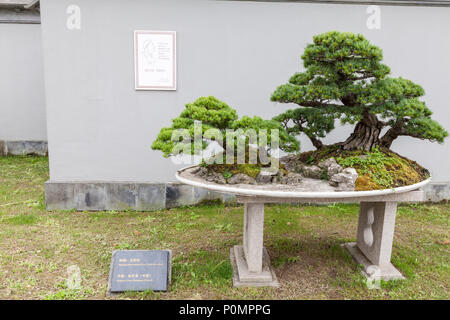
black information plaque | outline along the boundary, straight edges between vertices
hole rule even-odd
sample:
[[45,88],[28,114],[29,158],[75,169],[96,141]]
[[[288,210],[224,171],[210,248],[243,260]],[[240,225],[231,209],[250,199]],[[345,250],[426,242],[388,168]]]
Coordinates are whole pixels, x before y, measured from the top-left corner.
[[108,293],[116,293],[128,291],[145,291],[149,290],[158,291],[167,291],[171,278],[171,251],[147,250],[122,250],[120,251],[114,251],[112,255],[112,260],[108,286]]

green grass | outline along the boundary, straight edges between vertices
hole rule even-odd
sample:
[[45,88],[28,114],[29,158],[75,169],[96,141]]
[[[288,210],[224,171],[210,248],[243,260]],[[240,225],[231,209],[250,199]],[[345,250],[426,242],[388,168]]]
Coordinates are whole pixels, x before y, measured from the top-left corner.
[[2,219],[2,223],[6,224],[19,225],[31,225],[35,224],[38,219],[39,218],[35,215],[31,214],[21,214],[17,215]]
[[[398,212],[392,262],[408,279],[404,281],[383,282],[381,290],[368,290],[357,266],[340,244],[355,239],[358,210],[357,205],[339,204],[317,206],[295,205],[268,205],[266,209],[264,241],[281,285],[279,289],[267,288],[232,288],[232,271],[229,259],[229,248],[242,242],[243,207],[239,206],[228,206],[215,202],[202,205],[150,212],[119,211],[89,212],[62,211],[46,212],[43,186],[48,177],[48,158],[28,157],[0,157],[0,299],[264,299],[449,299],[450,269],[449,238],[450,204],[413,204],[400,206]],[[105,296],[112,251],[119,249],[173,249],[172,284],[170,292],[131,292],[111,297]],[[76,290],[67,288],[68,268],[74,265],[80,267],[82,279],[81,289]]]

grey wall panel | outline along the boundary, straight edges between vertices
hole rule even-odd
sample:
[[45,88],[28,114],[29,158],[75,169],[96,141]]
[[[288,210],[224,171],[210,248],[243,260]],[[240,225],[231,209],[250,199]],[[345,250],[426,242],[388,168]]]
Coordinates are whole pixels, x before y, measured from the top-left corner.
[[[450,8],[381,6],[381,30],[369,30],[366,26],[366,6],[361,5],[195,0],[176,1],[172,0],[132,1],[104,0],[42,0],[41,7],[44,52],[51,181],[141,181],[162,182],[173,181],[176,166],[149,147],[161,127],[170,125],[170,120],[178,115],[187,103],[200,96],[215,95],[237,109],[240,115],[259,115],[268,118],[292,106],[270,102],[270,95],[277,86],[287,81],[294,72],[302,69],[300,57],[307,43],[312,42],[312,35],[331,30],[360,32],[384,50],[385,63],[391,66],[393,75],[408,78],[422,85],[426,91],[426,100],[438,120],[450,130],[450,92],[447,79],[450,68],[450,42],[448,35],[450,28]],[[133,32],[138,29],[177,31],[178,71],[178,90],[169,92],[134,91]],[[431,169],[435,181],[450,182],[450,142],[440,145],[409,138],[403,138],[393,143],[393,149]],[[81,10],[81,30],[66,29],[67,6],[77,4]],[[349,133],[349,128],[338,128],[326,140],[327,144],[343,140]],[[307,150],[310,146],[305,142],[302,147]]]
[[23,141],[38,140],[47,140],[43,66],[40,24],[0,24],[0,140]]

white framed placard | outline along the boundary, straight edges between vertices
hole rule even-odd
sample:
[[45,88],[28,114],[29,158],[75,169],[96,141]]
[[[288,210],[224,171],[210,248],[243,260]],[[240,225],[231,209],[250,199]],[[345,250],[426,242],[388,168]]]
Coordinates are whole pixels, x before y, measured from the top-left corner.
[[134,35],[135,65],[135,90],[176,90],[176,31],[155,31],[135,30]]

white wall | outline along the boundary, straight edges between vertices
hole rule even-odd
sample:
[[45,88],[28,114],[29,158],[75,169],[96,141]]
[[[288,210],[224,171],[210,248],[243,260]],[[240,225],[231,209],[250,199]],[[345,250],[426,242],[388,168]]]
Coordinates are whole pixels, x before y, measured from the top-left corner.
[[[382,6],[382,30],[368,30],[366,26],[366,5],[346,5],[198,0],[134,0],[130,1],[108,0],[43,0],[41,3],[50,159],[50,175],[52,181],[174,181],[175,166],[159,152],[150,150],[150,146],[162,126],[170,126],[170,120],[178,115],[187,103],[200,96],[215,95],[238,110],[239,115],[258,115],[269,118],[292,106],[270,102],[270,95],[277,86],[286,82],[293,73],[303,67],[300,57],[306,44],[311,42],[313,35],[331,30],[360,32],[384,50],[385,63],[390,65],[394,76],[402,76],[421,84],[427,92],[426,101],[444,127],[450,130],[450,92],[447,79],[450,69],[450,40],[447,35],[450,28],[450,8],[400,7]],[[137,29],[177,31],[178,65],[178,88],[177,92],[134,91],[133,32]],[[402,138],[394,143],[393,149],[431,169],[436,181],[450,182],[450,142],[440,145],[409,138]],[[69,4],[77,4],[81,9],[81,30],[70,31],[66,27],[66,9]],[[349,133],[348,129],[341,128],[331,133],[326,142],[342,141]]]
[[47,140],[43,69],[42,60],[41,28],[39,24],[0,24],[0,140],[16,141],[21,140],[31,141],[36,140]]

